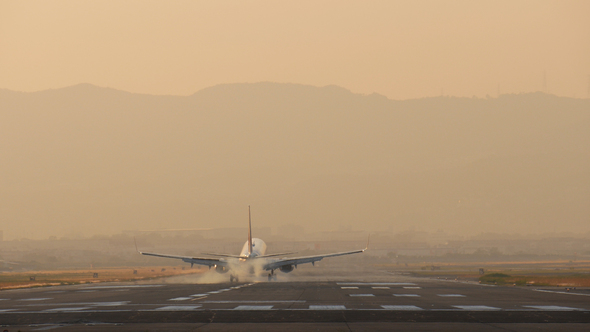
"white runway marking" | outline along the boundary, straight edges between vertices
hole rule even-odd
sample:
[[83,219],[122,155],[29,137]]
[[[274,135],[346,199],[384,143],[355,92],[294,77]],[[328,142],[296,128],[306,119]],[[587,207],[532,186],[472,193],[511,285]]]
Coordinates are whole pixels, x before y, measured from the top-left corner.
[[390,289],[390,287],[386,286],[374,286],[370,288],[374,289]]
[[381,305],[382,308],[388,310],[400,310],[404,311],[413,310],[423,310],[422,308],[412,305]]
[[458,308],[463,310],[474,311],[490,311],[501,310],[500,308],[487,306],[481,305],[455,305],[452,307]]
[[233,309],[236,310],[271,310],[273,306],[271,305],[264,306],[246,305],[241,305]]
[[127,286],[121,285],[116,285],[114,286],[97,286],[85,287],[82,289],[112,289],[131,288],[147,288],[158,287],[162,287],[165,285],[125,285]]
[[422,289],[421,287],[415,286],[407,286],[403,287],[403,289]]
[[170,301],[181,301],[190,300],[193,298],[189,297],[176,297],[178,298],[174,298],[167,300]]
[[309,310],[346,310],[346,307],[343,305],[310,305],[309,308]]
[[202,306],[200,305],[190,305],[186,306],[169,306],[161,307],[154,310],[163,311],[187,311],[194,310]]
[[232,289],[220,289],[222,290],[217,290],[220,292],[230,291]]
[[68,307],[64,308],[55,308],[43,310],[45,312],[72,312],[81,311],[91,308],[89,307]]
[[3,312],[15,311],[17,309],[0,309],[0,313]]
[[535,306],[525,305],[527,306],[523,306],[523,307],[544,311],[587,311],[584,309],[576,308],[559,306],[543,305],[539,306]]
[[66,326],[68,326],[64,324],[64,325],[59,324],[61,325],[51,325],[45,326],[31,330],[34,331],[41,331],[50,330]]
[[437,294],[437,296],[442,297],[465,297],[465,295],[459,294]]
[[199,303],[211,303],[209,304],[218,303],[216,304],[239,303],[304,303],[307,301],[303,300],[235,300],[233,301],[202,301]]
[[420,295],[416,294],[393,294],[393,296],[400,297],[420,297]]
[[96,292],[97,292],[97,290],[82,290],[78,291],[75,292],[87,293]]
[[2,298],[1,300],[0,298],[0,301],[4,301],[9,300],[11,299]]
[[375,295],[373,294],[349,294],[349,296],[354,297],[372,297]]
[[115,302],[98,302],[82,303],[83,305],[100,306],[120,306],[128,304],[131,301],[119,301]]
[[414,286],[417,284],[413,283],[409,283],[391,282],[378,282],[372,283],[366,282],[338,282],[337,285],[350,286]]
[[20,299],[17,301],[42,301],[51,299],[53,298],[30,298],[26,299]]
[[208,294],[194,294],[189,296],[193,297],[202,297],[210,295]]
[[221,292],[222,291],[211,291],[207,293],[211,294],[217,294]]
[[359,289],[359,287],[353,286],[345,286],[341,287],[341,289]]
[[534,289],[534,291],[541,292],[553,293],[562,294],[573,295],[586,296],[590,296],[590,294],[580,293],[571,292],[557,291],[546,290],[538,289]]

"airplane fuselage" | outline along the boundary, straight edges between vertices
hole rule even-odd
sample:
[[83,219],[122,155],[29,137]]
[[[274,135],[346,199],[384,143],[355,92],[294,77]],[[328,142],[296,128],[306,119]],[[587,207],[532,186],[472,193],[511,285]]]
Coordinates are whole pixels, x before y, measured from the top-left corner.
[[249,253],[249,247],[248,249],[249,244],[247,240],[240,254],[241,257],[240,260],[241,261],[245,260],[249,258],[252,258],[265,255],[266,249],[266,245],[264,241],[260,239],[256,238],[252,238],[252,251],[253,252]]

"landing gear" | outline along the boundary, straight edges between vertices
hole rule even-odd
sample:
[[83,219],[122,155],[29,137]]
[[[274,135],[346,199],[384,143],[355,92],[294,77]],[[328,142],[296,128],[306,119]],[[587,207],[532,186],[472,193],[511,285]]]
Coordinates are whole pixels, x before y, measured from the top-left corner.
[[236,283],[240,281],[239,280],[238,276],[230,275],[230,283],[233,283],[235,281]]
[[271,273],[268,274],[268,282],[271,282],[272,280],[276,281],[277,280],[277,276],[274,274],[274,270],[271,270]]

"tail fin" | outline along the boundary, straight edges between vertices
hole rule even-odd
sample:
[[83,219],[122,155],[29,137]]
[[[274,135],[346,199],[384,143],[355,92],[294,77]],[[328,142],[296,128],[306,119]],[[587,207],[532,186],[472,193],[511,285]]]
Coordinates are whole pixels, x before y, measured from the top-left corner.
[[251,218],[250,205],[249,207],[249,220],[248,237],[248,253],[251,254],[252,254],[252,240],[251,223]]

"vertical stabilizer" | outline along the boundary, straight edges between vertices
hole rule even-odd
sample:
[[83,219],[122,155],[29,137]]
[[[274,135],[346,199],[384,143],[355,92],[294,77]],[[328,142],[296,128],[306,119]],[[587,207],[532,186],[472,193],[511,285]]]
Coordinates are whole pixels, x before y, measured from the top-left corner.
[[249,257],[252,253],[252,240],[251,223],[251,218],[250,205],[249,207],[249,219],[248,236],[248,249]]

